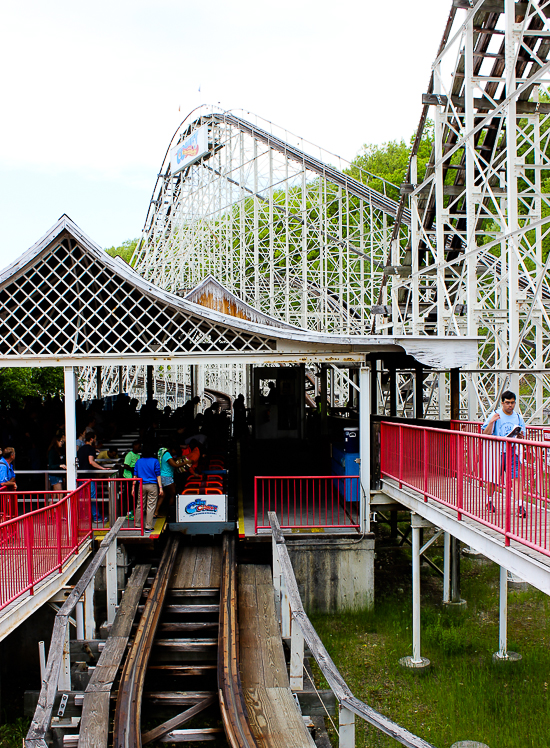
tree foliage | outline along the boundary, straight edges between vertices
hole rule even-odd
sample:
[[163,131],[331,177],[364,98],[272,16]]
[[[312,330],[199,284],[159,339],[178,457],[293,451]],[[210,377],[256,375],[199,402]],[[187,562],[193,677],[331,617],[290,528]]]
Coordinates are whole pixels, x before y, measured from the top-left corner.
[[0,368],[0,405],[5,406],[21,404],[26,397],[36,397],[43,398],[47,395],[55,396],[64,393],[64,379],[62,367],[48,367],[46,368]]
[[133,266],[132,257],[139,242],[139,238],[125,240],[119,247],[112,246],[105,250],[111,257],[120,256],[129,264]]
[[[399,187],[406,178],[411,149],[417,133],[413,133],[408,144],[403,139],[399,141],[389,141],[380,145],[367,144],[363,145],[362,152],[353,160],[350,169],[346,171],[349,175],[394,199],[399,200]],[[417,154],[418,182],[423,180],[426,170],[426,166],[431,154],[434,140],[434,126],[432,121],[427,120]],[[370,176],[364,172],[368,172],[376,177]],[[387,181],[393,184],[388,186]]]

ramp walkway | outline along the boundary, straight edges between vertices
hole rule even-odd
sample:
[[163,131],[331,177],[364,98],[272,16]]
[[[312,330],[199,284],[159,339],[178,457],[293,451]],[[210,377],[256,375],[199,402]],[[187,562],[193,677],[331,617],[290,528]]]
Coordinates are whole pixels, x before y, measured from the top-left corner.
[[291,692],[281,637],[275,614],[273,581],[270,567],[265,565],[240,565],[239,570],[238,601],[241,673],[242,687],[252,731],[260,748],[314,748],[315,744],[309,733]]

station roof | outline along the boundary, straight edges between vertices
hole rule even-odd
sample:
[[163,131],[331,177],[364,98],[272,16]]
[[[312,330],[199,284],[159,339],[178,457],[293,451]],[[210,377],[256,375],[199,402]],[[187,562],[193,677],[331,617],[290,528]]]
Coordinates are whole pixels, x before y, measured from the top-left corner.
[[[446,368],[474,365],[477,359],[477,340],[472,338],[440,338],[429,336],[362,336],[319,333],[284,323],[250,307],[212,278],[208,278],[183,298],[149,283],[120,258],[113,258],[87,237],[68,216],[63,215],[39,241],[0,274],[0,366],[125,365],[178,361],[182,363],[233,362],[256,363],[268,362],[289,363],[321,361],[344,365],[364,361],[368,354],[388,352],[407,353],[424,365]],[[222,303],[203,303],[216,294]]]

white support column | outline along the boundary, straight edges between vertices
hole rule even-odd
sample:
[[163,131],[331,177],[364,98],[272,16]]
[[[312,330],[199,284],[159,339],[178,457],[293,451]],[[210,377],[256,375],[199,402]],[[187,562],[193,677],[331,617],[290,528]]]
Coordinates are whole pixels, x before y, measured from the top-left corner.
[[117,542],[113,541],[108,549],[106,559],[106,578],[107,600],[107,623],[112,624],[115,618],[118,601],[117,572]]
[[507,621],[508,599],[508,572],[505,568],[501,566],[500,571],[499,608],[499,651],[493,654],[493,661],[518,661],[522,659],[521,654],[507,651]]
[[420,569],[421,555],[420,534],[421,528],[429,524],[418,515],[411,513],[412,541],[412,595],[413,609],[412,634],[413,638],[412,645],[412,656],[407,656],[400,659],[399,663],[404,667],[415,669],[423,669],[429,667],[430,663],[429,659],[421,657],[421,623],[420,616],[421,608],[420,585]]
[[450,603],[451,599],[450,563],[450,541],[451,537],[449,533],[445,532],[444,535],[444,541],[443,570],[444,574],[443,581],[443,603]]
[[420,527],[413,526],[412,531],[412,587],[413,619],[412,632],[413,636],[412,653],[413,663],[421,662],[421,632],[420,611],[421,607],[420,592]]
[[291,638],[290,679],[290,688],[294,691],[303,691],[303,670],[304,648],[304,639],[303,634],[299,625],[293,618],[291,621]]
[[371,367],[361,367],[359,375],[360,396],[359,401],[359,433],[360,467],[361,498],[360,503],[360,522],[362,531],[366,533],[370,532],[370,485],[371,481],[370,448],[371,418],[371,405],[370,401],[371,391]]
[[354,748],[355,744],[355,714],[340,704],[339,705],[339,748]]
[[84,639],[89,640],[94,639],[96,632],[94,610],[95,578],[88,585],[84,593]]
[[81,599],[76,606],[76,639],[82,640],[85,638],[84,633],[84,604]]
[[62,661],[58,684],[58,691],[71,691],[70,660],[70,627],[67,622],[65,633],[65,636],[62,655]]
[[64,370],[65,415],[66,454],[67,476],[67,489],[72,490],[76,489],[76,480],[77,476],[76,461],[76,414],[75,403],[77,395],[77,382],[75,368],[67,366]]

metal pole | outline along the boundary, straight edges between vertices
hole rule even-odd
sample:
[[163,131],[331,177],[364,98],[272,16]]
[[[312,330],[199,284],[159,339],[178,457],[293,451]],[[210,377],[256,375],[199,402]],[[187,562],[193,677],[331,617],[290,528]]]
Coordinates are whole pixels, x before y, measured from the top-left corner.
[[458,538],[452,537],[451,542],[451,564],[450,562],[451,570],[450,576],[451,582],[451,603],[461,603],[460,584],[460,542]]
[[507,619],[508,597],[508,577],[507,570],[501,566],[500,571],[499,609],[499,648],[498,655],[500,659],[507,659]]
[[75,404],[77,392],[77,385],[75,369],[69,366],[64,368],[64,387],[65,397],[64,401],[65,411],[66,458],[67,472],[67,490],[76,490],[77,469],[76,466],[76,413]]
[[449,533],[445,532],[444,535],[444,545],[443,570],[444,574],[443,581],[443,602],[448,604],[451,600],[451,595],[450,591],[451,587],[450,578],[450,555],[451,537]]
[[77,603],[76,608],[76,637],[79,641],[85,639],[84,626],[84,603],[82,600]]
[[412,590],[413,612],[413,635],[412,658],[413,663],[418,663],[422,661],[421,656],[421,639],[420,616],[420,527],[412,526]]
[[40,672],[41,682],[43,682],[45,677],[46,665],[45,645],[44,641],[39,641],[38,644],[39,652],[39,656]]
[[371,473],[370,456],[371,408],[370,397],[371,391],[370,386],[371,368],[366,366],[360,369],[359,376],[360,389],[359,412],[359,436],[361,493],[360,502],[360,523],[364,533],[370,532],[370,495]]

